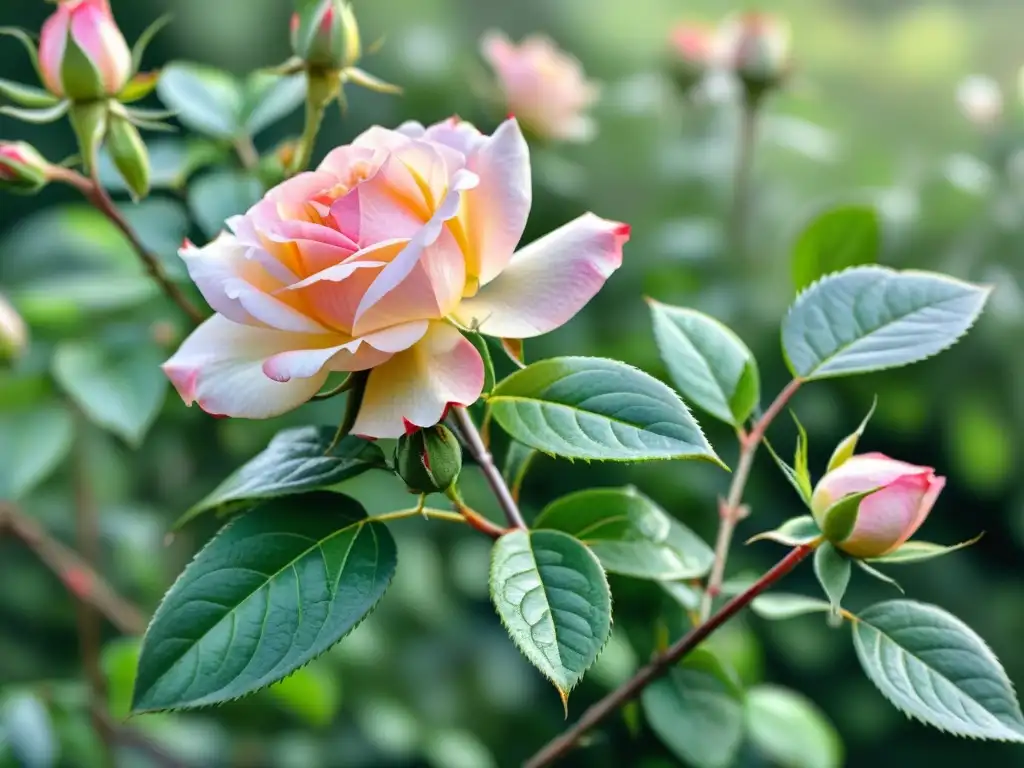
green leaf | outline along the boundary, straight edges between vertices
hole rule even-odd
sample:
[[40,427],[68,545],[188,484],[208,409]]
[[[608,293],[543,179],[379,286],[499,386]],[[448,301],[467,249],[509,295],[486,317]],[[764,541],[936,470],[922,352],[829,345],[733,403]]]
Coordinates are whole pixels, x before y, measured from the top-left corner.
[[866,558],[869,562],[889,564],[903,564],[921,562],[942,556],[970,546],[976,543],[982,538],[983,534],[979,535],[969,540],[948,546],[922,541],[911,541],[907,542],[894,551],[882,556],[873,558]]
[[631,487],[585,490],[557,499],[544,509],[532,526],[535,530],[552,529],[566,532],[589,546],[608,572],[644,579],[659,580],[675,580],[701,577],[708,573],[714,560],[714,552],[701,538],[668,514],[650,499]]
[[490,577],[491,596],[500,617],[517,647],[555,686],[565,704],[571,690],[593,663],[610,636],[611,626],[611,598],[605,574],[595,555],[582,543],[559,531],[534,531],[516,530],[502,536],[493,547]]
[[893,705],[909,716],[954,735],[983,739],[1024,742],[1024,721],[1010,681],[996,657],[977,634],[957,618],[935,606],[904,600],[896,600],[876,604],[864,611],[853,624],[853,637],[857,656],[867,676]]
[[821,537],[821,532],[810,514],[791,518],[774,530],[763,532],[748,539],[747,544],[763,540],[768,540],[791,547],[809,543]]
[[897,581],[891,577],[866,563],[860,559],[855,559],[853,562],[863,571],[875,579],[894,587],[901,593],[905,593],[905,591]]
[[121,637],[106,643],[103,648],[101,656],[101,665],[105,678],[110,712],[113,717],[123,720],[130,716],[132,695],[141,647],[141,639],[134,637]]
[[234,472],[212,492],[186,512],[174,526],[178,528],[207,511],[216,510],[222,514],[272,498],[300,494],[337,485],[374,468],[387,469],[384,453],[372,442],[350,435],[345,437],[328,453],[336,431],[334,427],[307,426],[288,429],[277,434],[264,450]]
[[518,500],[522,485],[529,468],[537,454],[536,450],[517,441],[510,440],[506,453],[502,472],[506,482],[509,486],[514,498]]
[[72,324],[90,315],[110,313],[139,306],[159,296],[159,289],[152,280],[143,275],[96,272],[92,273],[75,273],[33,280],[24,284],[10,294],[19,311],[31,325]]
[[676,387],[684,398],[722,421],[739,426],[749,417],[759,401],[759,374],[753,355],[736,334],[715,319],[694,310],[670,306],[648,299],[652,314],[655,335],[660,354]]
[[164,104],[175,111],[181,123],[192,130],[221,139],[233,139],[242,129],[243,96],[239,83],[230,74],[207,66],[186,62],[172,62],[163,69],[157,88],[157,93]]
[[792,256],[793,281],[797,291],[801,291],[825,275],[858,265],[872,264],[877,261],[881,243],[880,223],[876,210],[865,206],[844,206],[824,212],[813,219],[798,237]]
[[0,97],[14,102],[23,107],[36,108],[51,107],[58,103],[58,99],[45,90],[6,79],[0,79]]
[[833,725],[814,703],[804,696],[792,690],[773,685],[758,685],[748,691],[745,705],[746,725],[750,739],[756,749],[775,765],[781,768],[841,768],[843,755],[842,742]]
[[760,617],[771,620],[783,620],[807,614],[821,612],[828,613],[832,610],[830,603],[817,598],[813,598],[798,594],[784,593],[770,593],[756,597],[750,604],[751,610]]
[[695,768],[728,768],[732,765],[743,738],[744,696],[741,685],[710,650],[698,647],[663,677],[650,684],[641,695],[643,711],[650,727],[663,743],[681,760]]
[[877,397],[873,399],[871,408],[856,430],[845,438],[838,444],[829,461],[826,472],[830,472],[840,466],[853,456],[856,450],[857,445],[875,411],[877,404]]
[[953,345],[972,326],[982,309],[991,290],[943,275],[916,271],[899,271],[877,266],[852,268],[823,278],[800,295],[783,322],[782,341],[788,365],[797,377],[808,380],[862,373],[901,366],[924,360]]
[[480,334],[474,331],[462,329],[462,334],[472,343],[479,353],[484,365],[484,385],[482,391],[482,395],[489,395],[495,386],[495,372],[494,365],[486,339]]
[[372,522],[358,502],[339,494],[321,492],[273,500],[226,525],[198,554],[163,599],[144,638],[133,702],[133,712],[199,707],[228,701],[254,692],[286,677],[336,644],[374,609],[393,577],[397,561],[394,541],[384,524]]
[[721,464],[696,421],[676,394],[661,382],[633,367],[614,360],[583,357],[563,357],[539,361],[507,377],[495,389],[489,402],[494,418],[514,439],[543,452],[568,458],[632,461],[660,459],[704,459]]
[[838,613],[851,577],[851,561],[830,543],[825,542],[815,550],[814,561],[814,571],[818,580],[830,601],[833,613]]
[[205,234],[211,239],[217,236],[225,227],[226,218],[245,212],[262,198],[263,188],[258,179],[242,171],[220,170],[201,177],[190,186],[188,202],[193,217]]
[[681,606],[687,610],[693,611],[699,609],[703,594],[703,589],[688,582],[678,581],[659,581],[658,583],[667,594]]
[[69,341],[58,344],[53,359],[53,374],[59,384],[91,421],[117,435],[134,447],[139,447],[157,415],[165,398],[168,382],[160,367],[164,359],[163,353],[152,345],[140,344],[106,345],[96,341]]
[[290,713],[303,723],[312,728],[324,728],[332,723],[337,714],[341,701],[341,691],[338,678],[330,667],[325,665],[317,669],[318,661],[311,665],[298,670],[290,676],[266,689],[265,695],[275,701],[282,710]]
[[304,103],[306,95],[306,76],[302,74],[287,76],[274,75],[263,72],[258,72],[250,76],[246,89],[246,101],[242,120],[248,135],[256,135],[271,125],[294,111]]
[[0,500],[17,500],[25,496],[49,476],[60,464],[71,448],[73,436],[73,421],[66,409],[55,405],[44,405],[28,410],[18,410],[0,413],[0,453],[4,458],[0,463]]

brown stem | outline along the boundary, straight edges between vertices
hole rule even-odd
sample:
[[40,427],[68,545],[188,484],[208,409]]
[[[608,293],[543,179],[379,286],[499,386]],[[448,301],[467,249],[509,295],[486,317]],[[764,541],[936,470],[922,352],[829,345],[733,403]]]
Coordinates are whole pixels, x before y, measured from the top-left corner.
[[468,410],[462,407],[453,407],[452,414],[454,419],[471,455],[480,466],[492,490],[510,525],[514,528],[524,529],[527,527],[516,502],[501,473],[495,464]]
[[234,146],[237,155],[243,167],[247,170],[256,170],[261,160],[251,137],[247,135],[238,136],[234,141]]
[[70,169],[50,165],[49,173],[52,180],[63,182],[76,188],[105,216],[121,231],[139,257],[148,273],[170,299],[197,325],[204,320],[204,315],[166,274],[157,256],[144,246],[138,235],[120,212],[101,184],[95,179],[90,179]]
[[497,539],[504,535],[507,531],[489,520],[465,504],[453,486],[453,492],[449,497],[458,512],[464,519],[466,523],[476,530],[492,538]]
[[[99,613],[89,600],[77,599],[76,609],[80,652],[85,675],[89,686],[94,730],[104,746],[104,763],[114,766],[115,743],[113,731],[104,719],[96,715],[97,711],[106,706],[106,681],[101,665],[102,630]],[[72,456],[73,490],[77,545],[84,562],[91,568],[101,559],[101,548],[98,510],[90,480],[90,469],[88,465],[87,422],[83,416],[76,414],[76,432]]]
[[713,601],[720,593],[732,540],[736,526],[745,515],[746,509],[742,503],[742,498],[757,449],[763,439],[767,429],[803,382],[799,379],[793,379],[780,393],[747,434],[739,430],[740,446],[739,461],[726,499],[719,506],[720,523],[715,546],[715,557],[701,604],[700,617],[702,621],[710,615]]
[[137,608],[120,596],[75,552],[51,537],[42,526],[12,505],[0,503],[0,534],[6,527],[27,545],[77,599],[88,602],[104,615],[122,633],[128,635],[140,635],[144,633],[147,622],[145,616]]
[[631,679],[589,708],[575,725],[550,742],[524,764],[524,768],[543,768],[566,756],[585,733],[614,712],[620,707],[640,694],[646,686],[663,675],[675,664],[746,606],[757,596],[774,584],[814,551],[818,541],[795,548],[748,589],[728,602],[708,620],[696,627],[638,671]]

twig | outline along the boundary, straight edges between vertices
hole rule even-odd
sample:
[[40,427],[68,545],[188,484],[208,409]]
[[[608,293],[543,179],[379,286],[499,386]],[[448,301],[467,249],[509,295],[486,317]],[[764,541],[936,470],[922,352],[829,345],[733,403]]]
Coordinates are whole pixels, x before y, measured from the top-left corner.
[[819,542],[813,542],[795,548],[750,587],[727,603],[707,621],[696,627],[638,671],[631,679],[589,708],[576,724],[548,744],[525,763],[524,768],[543,768],[564,757],[577,743],[584,734],[627,702],[639,695],[647,685],[665,674],[669,668],[683,658],[715,631],[751,602],[754,598],[774,584],[814,551]]
[[752,170],[757,137],[757,128],[761,97],[745,92],[742,98],[739,135],[733,187],[733,199],[728,232],[734,260],[741,262],[746,259],[745,248],[745,239],[750,200]]
[[243,167],[247,170],[256,170],[260,162],[260,158],[252,139],[249,135],[244,134],[234,139],[234,146],[238,157]]
[[468,410],[462,407],[456,407],[451,410],[454,419],[471,455],[480,466],[493,492],[511,527],[524,529],[527,527],[519,509],[500,471],[495,464]]
[[138,235],[120,212],[101,184],[95,179],[90,179],[73,170],[56,166],[50,166],[49,172],[51,179],[66,183],[76,188],[105,216],[122,232],[142,262],[146,270],[167,296],[197,325],[205,319],[203,314],[185,295],[181,290],[166,274],[157,256],[144,245]]
[[373,516],[370,520],[378,522],[384,522],[421,516],[426,518],[466,524],[475,529],[493,538],[497,538],[504,534],[505,530],[497,526],[461,502],[461,499],[451,499],[459,511],[455,512],[427,507],[406,509]]
[[[99,613],[90,601],[78,597],[76,608],[80,653],[92,703],[93,727],[104,748],[104,763],[113,767],[115,763],[115,741],[113,731],[105,720],[96,714],[106,703],[106,683],[100,660],[102,640],[102,630]],[[87,439],[88,423],[81,414],[75,413],[76,426],[72,457],[72,477],[77,544],[85,564],[91,567],[101,559],[101,548],[98,512],[90,480]]]
[[794,379],[780,393],[756,423],[749,433],[740,433],[740,454],[727,497],[719,506],[720,520],[715,549],[715,557],[701,604],[700,617],[702,621],[710,615],[713,601],[720,593],[735,527],[745,515],[746,509],[741,502],[756,452],[769,426],[802,383],[801,379]]
[[31,549],[77,599],[89,602],[99,611],[122,633],[128,635],[140,635],[144,633],[147,623],[145,616],[133,605],[118,595],[85,561],[69,548],[52,538],[45,529],[13,505],[0,502],[0,534],[7,527]]

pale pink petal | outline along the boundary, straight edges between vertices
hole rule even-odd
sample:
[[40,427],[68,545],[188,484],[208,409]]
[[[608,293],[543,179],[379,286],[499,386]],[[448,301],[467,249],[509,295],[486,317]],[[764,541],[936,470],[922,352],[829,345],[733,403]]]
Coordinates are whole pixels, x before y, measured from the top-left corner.
[[493,135],[482,142],[470,156],[468,168],[479,176],[480,184],[465,194],[462,218],[469,241],[469,272],[482,286],[497,277],[508,264],[523,234],[532,204],[532,187],[529,148],[516,121],[511,119],[504,122]]
[[407,349],[424,337],[428,328],[428,322],[424,320],[391,327],[329,348],[292,350],[268,358],[263,365],[263,372],[270,378],[276,381],[286,382],[294,378],[308,378],[316,375],[325,368],[330,371],[356,371],[369,369],[384,363],[395,353]]
[[65,5],[58,5],[56,11],[47,19],[42,28],[38,53],[41,72],[46,88],[52,93],[62,97],[64,93],[61,76],[61,65],[66,47],[69,27],[70,13]]
[[444,322],[433,322],[423,339],[408,350],[396,354],[387,362],[371,371],[353,432],[367,437],[392,438],[404,435],[406,422],[422,427],[430,426],[439,422],[450,404],[469,405],[478,399],[484,383],[484,366],[477,349],[455,328]]
[[429,218],[431,212],[414,175],[406,165],[393,155],[389,155],[375,174],[359,185],[347,195],[339,198],[331,205],[331,216],[345,232],[357,232],[360,246],[368,246],[382,240],[398,238],[412,238]]
[[504,272],[472,298],[463,300],[455,315],[461,323],[478,328],[482,333],[505,338],[526,338],[542,334],[560,326],[575,316],[600,289],[608,278],[621,265],[623,245],[629,238],[629,226],[602,219],[592,214],[585,214],[517,252]]
[[457,117],[452,117],[428,127],[423,134],[423,138],[449,147],[459,152],[467,158],[484,143],[489,140],[472,123],[462,120]]
[[313,349],[337,345],[336,337],[291,333],[236,324],[220,315],[214,315],[197,328],[184,342],[174,356],[163,365],[163,369],[187,405],[197,402],[203,410],[216,415],[258,419],[276,416],[298,407],[318,391],[328,376],[328,371],[324,370],[308,378],[297,378],[285,383],[273,381],[261,370],[265,359],[286,351],[305,348]]
[[439,239],[446,222],[456,216],[460,208],[462,193],[476,186],[480,180],[475,174],[462,169],[452,177],[448,190],[432,217],[412,236],[408,244],[380,273],[369,287],[358,305],[354,320],[357,324],[361,317],[406,279],[419,262],[425,249]]
[[815,489],[812,499],[812,508],[823,511],[836,501],[849,495],[867,491],[885,486],[903,476],[917,474],[923,475],[934,473],[933,468],[918,466],[892,459],[880,453],[870,453],[853,456],[837,468],[823,477]]
[[403,133],[378,126],[372,126],[357,137],[352,142],[352,146],[392,151],[403,146],[409,142],[410,138]]
[[898,478],[875,493],[869,495],[860,502],[857,518],[852,533],[840,543],[844,551],[855,556],[876,556],[890,550],[910,537],[925,518],[918,513],[931,485],[928,474],[910,474]]
[[223,234],[203,248],[196,248],[188,241],[179,252],[193,280],[206,300],[214,310],[236,323],[275,328],[280,330],[304,333],[323,333],[327,330],[316,321],[289,304],[270,295],[282,287],[261,265],[248,257],[249,249],[231,235]]

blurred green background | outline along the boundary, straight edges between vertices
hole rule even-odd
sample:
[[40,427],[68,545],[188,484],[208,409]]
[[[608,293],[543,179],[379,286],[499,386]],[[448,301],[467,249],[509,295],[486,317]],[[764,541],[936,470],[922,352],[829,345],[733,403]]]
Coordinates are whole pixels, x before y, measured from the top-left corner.
[[[820,474],[835,443],[857,425],[877,393],[879,406],[861,447],[937,468],[950,481],[921,536],[947,544],[987,533],[968,551],[895,573],[911,597],[950,609],[987,639],[1014,681],[1024,682],[1024,578],[1024,479],[1018,473],[1024,405],[1022,246],[1024,242],[1024,148],[1017,83],[1024,5],[996,0],[891,3],[883,0],[788,0],[769,7],[792,22],[796,71],[788,90],[768,102],[760,129],[746,262],[726,252],[723,225],[730,199],[737,115],[729,98],[686,103],[665,76],[666,32],[677,20],[715,21],[736,3],[665,0],[359,0],[355,5],[366,41],[386,38],[364,68],[407,89],[403,99],[350,89],[347,118],[332,112],[320,137],[319,155],[373,124],[439,120],[456,113],[490,131],[501,117],[478,93],[487,74],[476,50],[480,33],[495,26],[514,37],[542,30],[582,60],[589,75],[604,83],[597,140],[583,147],[534,147],[535,204],[526,237],[531,240],[587,210],[633,225],[622,268],[587,310],[567,326],[527,346],[528,358],[583,353],[619,358],[664,378],[642,296],[701,309],[731,325],[755,351],[767,400],[787,381],[778,346],[778,324],[793,295],[787,255],[797,232],[818,208],[840,202],[870,202],[883,217],[883,264],[937,270],[997,286],[988,310],[968,339],[940,358],[903,370],[805,387],[793,405],[810,434],[812,470]],[[417,766],[472,768],[516,765],[564,726],[559,698],[510,644],[487,598],[488,541],[467,531],[414,521],[393,526],[400,550],[398,577],[377,612],[338,647],[281,687],[214,710],[132,720],[189,765],[246,768]],[[44,477],[22,504],[62,539],[73,541],[67,422],[50,370],[57,345],[100,336],[153,347],[153,367],[172,351],[185,324],[153,293],[114,230],[66,190],[50,189],[38,198],[5,197],[0,210],[0,291],[13,299],[32,327],[31,352],[14,370],[0,373],[0,499],[26,477]],[[330,400],[269,423],[217,420],[184,405],[150,376],[145,386],[162,408],[140,446],[91,428],[83,450],[101,513],[105,574],[147,614],[217,523],[209,517],[165,541],[170,523],[288,424],[337,423],[340,405]],[[846,629],[830,630],[819,615],[772,623],[746,615],[714,640],[748,682],[771,681],[805,692],[832,720],[844,740],[847,766],[1024,764],[1021,748],[957,740],[913,723],[891,707],[860,673]],[[52,728],[57,765],[84,768],[100,765],[85,712],[72,600],[30,553],[9,537],[0,539],[0,681],[4,695],[22,695],[18,721],[41,741]],[[290,3],[280,0],[112,0],[129,42],[162,12],[175,20],[151,45],[146,65],[193,59],[240,74],[286,59]],[[541,458],[525,481],[524,510],[529,517],[559,494],[593,485],[636,485],[711,541],[717,521],[714,499],[727,488],[728,474],[702,464],[582,465]],[[570,700],[570,720],[649,655],[665,595],[649,584],[614,580],[614,640]],[[203,242],[204,199],[235,213],[216,188],[197,198],[204,174],[191,192],[160,192],[128,213],[179,276],[176,248],[185,233]],[[680,764],[644,729],[633,734],[621,719],[611,723],[565,765],[664,767]],[[755,512],[740,528],[740,540],[799,512],[797,497],[762,453],[746,495]],[[1003,119],[983,129],[957,111],[955,87],[971,73],[988,73],[1005,88]],[[0,137],[30,140],[52,161],[73,153],[73,137],[65,122],[36,128],[0,116]],[[133,647],[105,628],[113,713],[124,715],[133,671]],[[392,478],[373,473],[349,488],[373,513],[407,507],[411,499]],[[52,7],[38,0],[19,0],[0,9],[0,23],[37,30]],[[767,567],[780,552],[766,542],[734,550],[729,575]],[[29,62],[14,40],[3,40],[3,77],[32,83]],[[300,109],[256,138],[262,152],[302,130]],[[895,594],[890,587],[860,578],[848,598],[852,610]],[[708,417],[701,418],[709,437],[727,463],[735,458],[735,439]],[[480,477],[468,469],[465,486],[474,506],[496,514]],[[809,566],[789,577],[786,590],[816,593]],[[772,443],[789,451],[795,430],[782,418],[771,431]],[[748,748],[738,763],[745,768],[770,765]],[[129,750],[124,766],[157,765]],[[48,707],[49,719],[32,709],[36,699]]]

